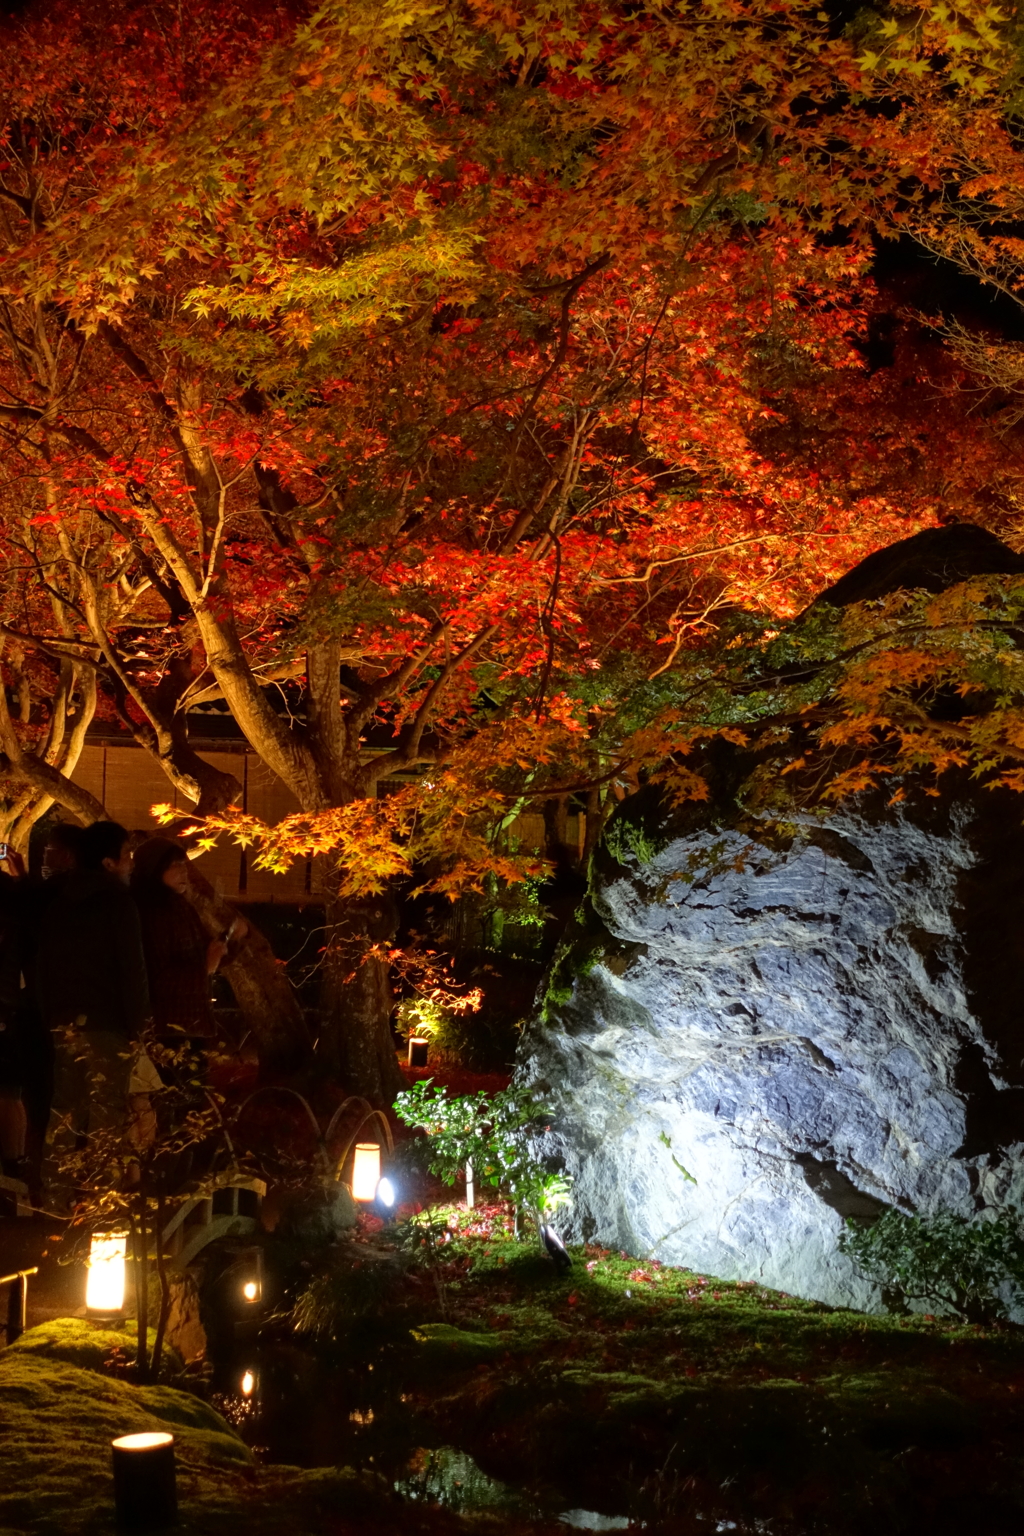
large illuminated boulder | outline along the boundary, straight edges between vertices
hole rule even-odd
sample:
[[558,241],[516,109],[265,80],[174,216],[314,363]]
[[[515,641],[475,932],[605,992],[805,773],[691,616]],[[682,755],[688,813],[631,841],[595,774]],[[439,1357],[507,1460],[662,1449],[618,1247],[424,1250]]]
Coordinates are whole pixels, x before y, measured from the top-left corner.
[[[782,821],[743,809],[745,778],[758,767],[743,749],[719,742],[704,763],[712,800],[668,814],[650,792],[623,807],[594,858],[589,895],[552,971],[543,1006],[523,1042],[521,1077],[541,1088],[553,1114],[545,1148],[576,1180],[568,1235],[839,1304],[873,1305],[876,1294],[838,1247],[844,1219],[895,1206],[907,1212],[976,1211],[1024,1203],[1024,799],[946,776],[940,798],[909,790],[901,804],[875,792],[845,802],[829,816],[795,810]],[[1022,560],[979,529],[932,530],[867,560],[826,595],[840,606],[906,584],[938,589],[977,571],[1021,569]]]
[[937,801],[923,796],[890,808],[879,795],[839,811],[824,826],[808,818],[783,839],[711,806],[666,821],[641,800],[617,826],[597,861],[583,919],[555,965],[543,1010],[524,1043],[523,1075],[542,1087],[554,1114],[546,1148],[576,1179],[571,1235],[727,1277],[748,1278],[835,1304],[871,1305],[874,1294],[836,1246],[845,1218],[893,1205],[907,1211],[972,1211],[1024,1198],[1024,836],[1019,798],[982,791]]

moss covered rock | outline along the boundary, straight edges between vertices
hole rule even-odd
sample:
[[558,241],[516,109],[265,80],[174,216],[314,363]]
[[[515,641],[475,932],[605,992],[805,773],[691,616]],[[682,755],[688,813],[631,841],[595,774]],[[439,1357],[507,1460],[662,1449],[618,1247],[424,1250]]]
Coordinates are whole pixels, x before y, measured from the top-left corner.
[[378,1476],[342,1468],[308,1470],[285,1466],[258,1467],[239,1436],[212,1408],[190,1394],[163,1386],[138,1387],[102,1372],[101,1367],[115,1349],[132,1350],[133,1332],[67,1318],[27,1331],[14,1346],[0,1352],[0,1536],[109,1536],[114,1521],[110,1441],[119,1435],[139,1431],[171,1431],[175,1442],[181,1532],[196,1536],[338,1536],[372,1527],[376,1536],[422,1532],[444,1536],[462,1529],[457,1516],[407,1505]]
[[[19,1352],[37,1354],[87,1369],[99,1370],[116,1350],[131,1354],[135,1352],[137,1337],[135,1321],[131,1319],[118,1327],[80,1318],[62,1318],[41,1324],[25,1332],[12,1347]],[[179,1355],[164,1344],[164,1359],[166,1368],[172,1371],[180,1370],[182,1364]],[[151,1345],[155,1335],[152,1328],[147,1335]]]
[[188,1394],[164,1387],[139,1388],[100,1372],[99,1367],[115,1347],[133,1348],[132,1334],[72,1319],[58,1321],[27,1331],[13,1347],[0,1353],[0,1397],[3,1403],[3,1455],[0,1461],[0,1525],[26,1531],[89,1530],[109,1525],[111,1514],[110,1440],[130,1432],[171,1430],[174,1435],[182,1492],[216,1483],[220,1469],[243,1470],[252,1466],[251,1452],[216,1412]]

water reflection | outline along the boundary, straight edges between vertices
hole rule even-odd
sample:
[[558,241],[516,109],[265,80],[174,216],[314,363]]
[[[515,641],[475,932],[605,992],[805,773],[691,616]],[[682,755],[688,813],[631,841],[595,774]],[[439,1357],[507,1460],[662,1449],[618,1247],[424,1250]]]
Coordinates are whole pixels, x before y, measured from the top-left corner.
[[405,1475],[394,1482],[395,1490],[406,1498],[427,1500],[457,1512],[487,1511],[533,1517],[539,1512],[535,1504],[508,1485],[488,1477],[467,1454],[452,1447],[442,1447],[434,1450],[420,1450],[415,1453]]
[[[415,1500],[421,1499],[440,1505],[457,1513],[487,1513],[534,1519],[552,1513],[524,1492],[486,1475],[471,1457],[454,1447],[441,1447],[416,1452],[405,1475],[394,1482],[394,1488],[404,1497]],[[557,1515],[559,1522],[580,1530],[597,1532],[626,1530],[634,1523],[626,1516],[604,1514],[582,1509],[571,1509]]]
[[625,1516],[609,1516],[586,1510],[574,1509],[562,1513],[559,1517],[560,1523],[579,1529],[589,1531],[600,1531],[623,1530],[630,1527],[631,1521]]
[[358,1357],[341,1369],[336,1358],[324,1360],[290,1343],[239,1340],[235,1353],[216,1362],[211,1401],[245,1439],[260,1461],[305,1466],[344,1466],[384,1475],[402,1499],[492,1520],[496,1533],[534,1523],[583,1532],[672,1532],[674,1536],[709,1536],[735,1531],[736,1536],[807,1536],[820,1528],[799,1522],[734,1514],[718,1489],[699,1489],[688,1472],[671,1472],[668,1457],[655,1472],[610,1458],[567,1456],[562,1466],[506,1456],[504,1447],[494,1449],[487,1462],[496,1472],[515,1467],[508,1482],[487,1474],[470,1454],[455,1445],[429,1445],[435,1422],[418,1394],[403,1390],[408,1384],[387,1350],[378,1351],[375,1363]]

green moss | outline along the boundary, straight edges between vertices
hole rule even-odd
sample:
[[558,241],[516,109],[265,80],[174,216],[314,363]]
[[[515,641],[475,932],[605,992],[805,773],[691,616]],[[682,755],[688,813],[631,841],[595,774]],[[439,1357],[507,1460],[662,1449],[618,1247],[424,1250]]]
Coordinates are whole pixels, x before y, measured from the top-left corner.
[[344,1469],[257,1468],[247,1447],[213,1409],[190,1395],[163,1386],[140,1388],[60,1356],[71,1353],[97,1367],[115,1345],[131,1341],[130,1334],[71,1319],[27,1331],[17,1345],[0,1352],[0,1441],[0,1531],[10,1536],[106,1536],[113,1528],[110,1440],[123,1433],[169,1429],[174,1433],[181,1528],[192,1536],[300,1536],[332,1530],[371,1527],[379,1536],[420,1531],[457,1532],[463,1528],[455,1516],[421,1513],[400,1503],[380,1477]]
[[599,931],[577,931],[557,949],[552,962],[541,1007],[541,1015],[544,1022],[548,1021],[551,1009],[566,1006],[572,1001],[576,982],[590,974],[599,964],[608,963],[608,935],[602,926]]
[[[853,1413],[882,1411],[895,1392],[920,1405],[926,1419],[952,1391],[977,1395],[979,1371],[985,1375],[987,1389],[1011,1401],[1010,1387],[1024,1367],[1024,1331],[970,1327],[950,1320],[855,1313],[788,1296],[751,1283],[725,1281],[598,1249],[575,1252],[572,1272],[560,1277],[534,1241],[515,1243],[503,1229],[491,1230],[471,1213],[454,1214],[450,1263],[470,1275],[449,1290],[448,1337],[473,1339],[473,1326],[489,1326],[497,1342],[493,1356],[496,1373],[516,1358],[535,1371],[538,1395],[552,1391],[554,1382],[574,1401],[586,1395],[595,1414],[628,1404],[652,1409],[710,1394],[755,1393],[774,1402],[831,1400]],[[524,1381],[519,1377],[514,1392],[521,1399]],[[472,1391],[481,1390],[478,1368]],[[468,1367],[473,1344],[467,1344],[465,1358]]]
[[553,958],[540,1010],[542,1022],[549,1023],[551,1010],[568,1004],[572,998],[574,986],[574,973],[571,961],[571,945],[563,944],[557,948]]
[[165,1430],[173,1424],[177,1457],[186,1485],[201,1487],[224,1469],[249,1468],[252,1455],[223,1420],[192,1398],[168,1388],[139,1389],[119,1380],[48,1355],[31,1340],[28,1346],[0,1352],[0,1394],[4,1403],[4,1455],[0,1478],[0,1524],[34,1531],[67,1530],[69,1512],[74,1511],[75,1530],[99,1527],[110,1518],[110,1440],[126,1433]]
[[410,1332],[410,1336],[430,1360],[446,1359],[453,1363],[461,1364],[467,1361],[475,1362],[485,1357],[502,1354],[507,1351],[506,1333],[498,1332],[482,1332],[472,1331],[445,1323],[429,1323],[420,1325]]
[[[136,1325],[133,1319],[117,1325],[101,1323],[79,1318],[66,1318],[49,1321],[25,1332],[11,1348],[22,1353],[38,1354],[88,1369],[99,1370],[116,1350],[130,1356],[134,1354],[137,1338]],[[166,1367],[172,1371],[181,1369],[182,1363],[177,1353],[165,1346]],[[155,1336],[151,1328],[148,1335],[151,1345]]]

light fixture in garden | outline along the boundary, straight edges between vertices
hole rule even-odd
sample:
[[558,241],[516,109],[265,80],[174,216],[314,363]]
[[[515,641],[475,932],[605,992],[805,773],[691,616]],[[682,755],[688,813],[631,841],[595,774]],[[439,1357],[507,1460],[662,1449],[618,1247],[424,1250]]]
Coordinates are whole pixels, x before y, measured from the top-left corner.
[[86,1315],[98,1317],[116,1317],[124,1312],[127,1231],[107,1231],[94,1233],[91,1238],[86,1281]]
[[377,1185],[375,1198],[378,1205],[389,1211],[394,1207],[396,1200],[396,1192],[393,1182],[385,1176],[380,1178]]
[[246,1370],[241,1377],[240,1386],[241,1395],[245,1398],[251,1398],[255,1392],[257,1381],[256,1374],[251,1370]]
[[255,1305],[263,1300],[262,1249],[256,1248],[243,1256],[239,1266],[243,1276],[241,1288],[242,1297],[247,1305]]
[[428,1063],[429,1042],[426,1038],[418,1037],[410,1037],[408,1043],[408,1050],[407,1063],[409,1067],[426,1067]]
[[177,1523],[177,1507],[174,1438],[169,1432],[143,1432],[123,1436],[111,1441],[116,1522],[119,1529],[134,1532],[157,1530]]
[[354,1200],[364,1202],[372,1202],[376,1197],[381,1175],[380,1143],[356,1143],[354,1151],[351,1191]]

